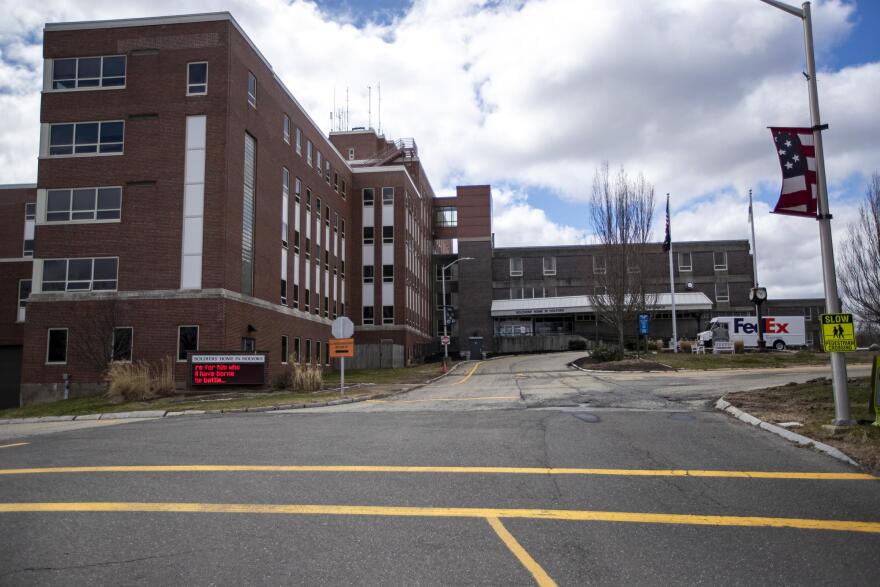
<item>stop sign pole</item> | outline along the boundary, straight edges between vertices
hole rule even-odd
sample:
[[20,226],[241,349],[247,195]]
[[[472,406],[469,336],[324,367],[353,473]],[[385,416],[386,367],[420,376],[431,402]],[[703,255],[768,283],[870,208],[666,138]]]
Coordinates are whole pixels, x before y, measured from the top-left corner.
[[[331,333],[334,338],[352,338],[354,331],[354,326],[352,321],[348,317],[342,316],[333,320],[331,324]],[[343,397],[345,388],[345,357],[340,357],[340,396]]]

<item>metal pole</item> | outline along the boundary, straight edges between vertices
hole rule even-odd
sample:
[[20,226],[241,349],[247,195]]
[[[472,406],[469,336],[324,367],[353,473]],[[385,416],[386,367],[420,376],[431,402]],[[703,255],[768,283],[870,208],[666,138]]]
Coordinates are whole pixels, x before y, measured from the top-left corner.
[[677,325],[675,296],[674,279],[672,244],[670,241],[669,254],[669,269],[670,277],[671,299],[672,320],[673,340],[673,349],[676,354],[678,350]]
[[[452,264],[445,266],[441,266],[442,295],[443,319],[443,332],[444,340],[448,335],[447,326],[448,320],[446,298],[445,275],[446,268]],[[444,344],[444,371],[448,366],[448,344]]]
[[[757,250],[754,223],[754,218],[752,194],[751,188],[749,191],[749,217],[751,232],[753,260],[753,286],[756,290],[759,285],[757,266]],[[755,302],[756,308],[756,317],[758,332],[758,348],[759,352],[764,352],[766,348],[764,336],[764,326],[761,306],[763,302],[757,298]]]
[[[813,128],[817,175],[819,226],[826,305],[826,313],[839,313],[841,309],[837,286],[831,227],[831,217],[828,198],[818,97],[812,27],[810,2],[804,2],[802,6],[803,10],[803,20],[807,67],[811,121]],[[851,419],[848,396],[846,363],[843,353],[835,352],[831,354],[832,377],[835,405],[835,425],[848,426],[856,423]]]
[[340,358],[341,364],[341,386],[340,393],[341,397],[344,397],[345,381],[345,357]]

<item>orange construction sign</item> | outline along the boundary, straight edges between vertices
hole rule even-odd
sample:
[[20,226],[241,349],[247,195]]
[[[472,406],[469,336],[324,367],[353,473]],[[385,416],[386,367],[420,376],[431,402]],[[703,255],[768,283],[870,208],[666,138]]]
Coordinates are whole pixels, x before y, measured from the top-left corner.
[[354,342],[353,338],[339,339],[335,339],[331,338],[329,341],[329,352],[331,358],[335,358],[354,357]]

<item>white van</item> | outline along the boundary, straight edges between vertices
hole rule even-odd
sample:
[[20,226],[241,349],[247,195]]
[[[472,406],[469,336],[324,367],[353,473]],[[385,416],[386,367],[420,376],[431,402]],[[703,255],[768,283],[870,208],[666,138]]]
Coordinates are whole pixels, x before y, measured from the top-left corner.
[[[777,350],[783,350],[787,347],[799,347],[806,346],[805,321],[803,316],[764,316],[764,338],[767,348],[771,347]],[[752,316],[713,317],[708,324],[706,330],[698,333],[697,338],[707,346],[711,346],[713,335],[713,329],[722,328],[726,330],[731,342],[742,341],[745,347],[758,348],[758,337],[757,318]]]

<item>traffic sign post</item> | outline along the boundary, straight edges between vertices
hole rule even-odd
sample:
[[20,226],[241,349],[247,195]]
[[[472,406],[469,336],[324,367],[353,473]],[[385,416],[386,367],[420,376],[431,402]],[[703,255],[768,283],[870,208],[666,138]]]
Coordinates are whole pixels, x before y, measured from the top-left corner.
[[832,353],[841,352],[853,352],[857,350],[857,346],[855,334],[855,329],[852,314],[838,313],[834,314],[820,314],[820,320],[823,348],[824,352]]
[[869,412],[871,407],[875,413],[875,419],[872,426],[880,427],[880,355],[875,355],[873,362],[872,373],[871,402],[872,406],[869,406]]
[[450,342],[450,337],[446,335],[445,335],[441,337],[441,344],[444,346],[448,346]]
[[330,344],[330,357],[340,357],[340,396],[344,396],[345,384],[345,357],[354,357],[354,342],[352,338],[354,331],[354,326],[352,321],[344,315],[333,320],[331,324],[331,334],[336,340],[331,339]]
[[[645,337],[645,341],[646,355],[648,350],[647,339],[649,332],[650,316],[646,313],[641,313],[638,315],[639,327],[639,335]],[[637,357],[638,355],[638,343],[637,345]]]

